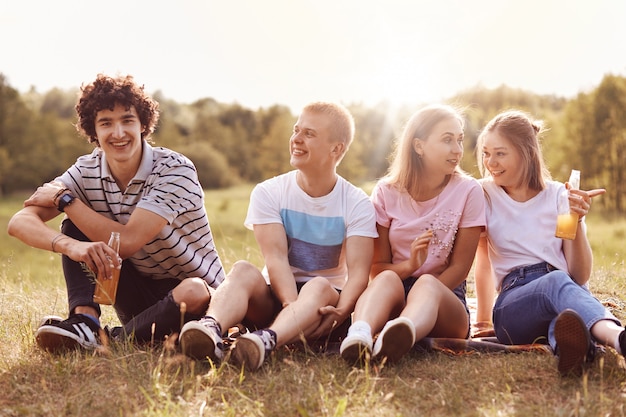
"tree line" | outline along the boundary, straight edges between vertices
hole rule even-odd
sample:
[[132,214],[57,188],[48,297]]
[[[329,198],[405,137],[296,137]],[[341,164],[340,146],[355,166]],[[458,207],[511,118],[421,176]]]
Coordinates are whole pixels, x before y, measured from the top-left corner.
[[[476,140],[481,128],[498,112],[512,108],[524,110],[544,121],[549,130],[545,136],[543,145],[546,161],[555,179],[565,181],[572,168],[582,170],[582,188],[605,187],[608,193],[597,201],[606,209],[621,213],[625,205],[626,191],[624,165],[626,153],[626,77],[607,74],[592,91],[580,93],[573,98],[537,94],[505,86],[489,89],[478,86],[458,93],[444,101],[466,109],[465,151],[462,168],[478,178],[475,148]],[[204,98],[189,104],[176,102],[157,91],[152,95],[160,104],[161,118],[153,137],[156,145],[168,147],[187,155],[197,167],[202,185],[207,189],[228,187],[242,182],[255,183],[289,170],[288,140],[297,116],[286,106],[278,104],[266,108],[250,109],[235,103],[221,103],[211,98]],[[0,72],[0,195],[32,189],[60,174],[80,156],[92,150],[92,145],[76,132],[74,107],[79,90],[63,90],[56,88],[40,94],[34,88],[22,94],[10,86],[5,76]],[[374,107],[356,103],[346,104],[354,116],[356,127],[355,141],[338,170],[341,175],[357,184],[373,181],[385,174],[395,141],[408,117],[416,108],[395,108],[388,103],[382,102]]]

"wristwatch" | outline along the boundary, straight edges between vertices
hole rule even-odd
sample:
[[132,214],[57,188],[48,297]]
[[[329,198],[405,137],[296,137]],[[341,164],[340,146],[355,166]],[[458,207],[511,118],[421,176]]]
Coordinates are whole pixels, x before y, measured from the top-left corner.
[[68,194],[64,194],[59,198],[57,207],[59,211],[64,212],[65,208],[71,204],[75,199],[75,197],[70,193],[66,193]]

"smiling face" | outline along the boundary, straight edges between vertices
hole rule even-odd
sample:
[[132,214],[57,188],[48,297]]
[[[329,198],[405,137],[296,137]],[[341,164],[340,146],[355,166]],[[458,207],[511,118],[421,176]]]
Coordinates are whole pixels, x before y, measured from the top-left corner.
[[482,153],[482,162],[485,169],[493,178],[495,183],[505,189],[511,189],[519,187],[523,179],[523,160],[518,150],[514,147],[508,139],[499,133],[497,129],[485,134],[481,151]]
[[454,117],[447,117],[436,124],[427,138],[417,138],[413,139],[413,146],[416,153],[420,156],[425,170],[430,173],[448,175],[452,174],[460,163],[463,155],[463,146],[464,134],[462,122],[458,119]]
[[332,141],[331,136],[332,121],[329,116],[321,113],[309,111],[303,111],[294,126],[292,135],[290,139],[290,164],[295,168],[301,170],[334,170],[338,160],[343,144],[339,142]]
[[141,159],[142,151],[142,141],[141,134],[143,129],[134,105],[127,109],[124,105],[116,104],[113,110],[105,109],[98,112],[95,119],[95,130],[99,145],[106,155],[107,161],[112,171],[118,168],[138,168]]

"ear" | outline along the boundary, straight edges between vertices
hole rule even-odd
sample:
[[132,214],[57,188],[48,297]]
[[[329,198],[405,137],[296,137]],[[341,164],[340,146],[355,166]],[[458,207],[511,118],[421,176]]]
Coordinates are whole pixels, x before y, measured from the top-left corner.
[[413,141],[413,148],[417,155],[421,158],[423,156],[424,150],[423,152],[422,141],[418,138],[414,138]]
[[331,149],[331,153],[335,156],[337,157],[342,155],[344,151],[345,145],[343,142],[336,142]]

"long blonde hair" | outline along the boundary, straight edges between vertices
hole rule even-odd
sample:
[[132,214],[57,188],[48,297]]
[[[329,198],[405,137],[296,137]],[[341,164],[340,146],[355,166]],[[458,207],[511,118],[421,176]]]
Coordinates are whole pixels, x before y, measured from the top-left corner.
[[522,173],[519,186],[525,183],[530,189],[540,191],[544,189],[547,181],[553,179],[545,164],[539,139],[545,130],[541,121],[532,120],[528,114],[518,110],[510,110],[501,113],[494,117],[485,127],[477,139],[477,161],[480,172],[483,177],[489,177],[491,173],[484,167],[482,151],[486,134],[493,132],[497,132],[506,138],[519,153],[523,162]]
[[[419,195],[421,187],[420,180],[423,176],[424,168],[422,160],[414,149],[413,144],[414,139],[426,140],[430,135],[434,127],[443,120],[452,118],[458,120],[464,128],[464,119],[460,110],[450,105],[437,104],[427,106],[414,113],[406,124],[402,133],[396,144],[391,164],[388,173],[384,178],[388,183],[408,192],[414,198]],[[463,174],[462,169],[458,165],[454,171]]]

